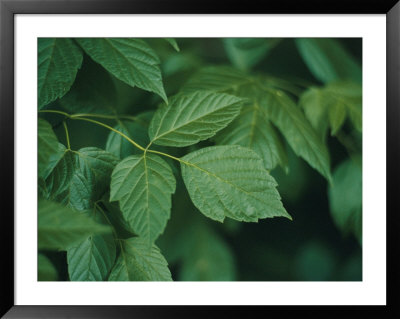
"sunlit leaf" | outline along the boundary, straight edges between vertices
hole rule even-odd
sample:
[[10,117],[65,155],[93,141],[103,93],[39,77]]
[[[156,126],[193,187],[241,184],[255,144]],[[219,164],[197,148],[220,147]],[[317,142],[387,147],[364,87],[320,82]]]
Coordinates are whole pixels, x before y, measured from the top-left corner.
[[262,160],[255,152],[250,149],[232,145],[233,146],[217,146],[204,148],[188,154],[182,158],[182,176],[194,205],[205,215],[210,218],[221,222],[227,217],[240,221],[255,222],[262,218],[269,218],[279,216],[291,218],[282,205],[279,194],[276,189],[277,184],[273,178],[264,168]]
[[159,145],[172,146],[188,146],[211,137],[217,132],[226,126],[239,114],[243,100],[234,96],[230,95],[205,91],[201,91],[191,94],[183,94],[172,98],[169,105],[161,107],[155,114],[149,128],[149,135],[152,142]]
[[133,231],[144,239],[147,243],[149,247],[163,231],[170,216],[171,204],[171,195],[175,190],[175,180],[170,167],[163,159],[156,155],[147,153],[146,155],[135,155],[128,157],[119,163],[115,168],[112,174],[111,184],[110,201],[119,201],[121,210]]

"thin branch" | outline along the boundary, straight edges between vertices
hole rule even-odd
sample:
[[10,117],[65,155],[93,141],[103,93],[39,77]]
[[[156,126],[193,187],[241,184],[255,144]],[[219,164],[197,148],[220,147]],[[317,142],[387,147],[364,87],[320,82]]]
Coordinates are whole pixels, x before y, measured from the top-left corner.
[[104,127],[118,134],[127,140],[133,145],[139,149],[143,151],[145,151],[145,148],[141,146],[134,141],[133,140],[123,133],[106,124],[103,123],[95,120],[81,117],[71,117],[71,119],[76,120],[80,120],[90,122]]

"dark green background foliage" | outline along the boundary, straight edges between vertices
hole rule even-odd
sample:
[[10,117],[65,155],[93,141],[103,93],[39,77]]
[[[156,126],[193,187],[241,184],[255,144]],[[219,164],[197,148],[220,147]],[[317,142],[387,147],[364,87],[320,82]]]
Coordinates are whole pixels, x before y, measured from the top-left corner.
[[362,279],[362,104],[361,39],[232,39],[173,39],[60,38],[38,39],[38,280],[109,281],[166,280],[211,281],[241,280],[250,281],[322,280],[353,281]]

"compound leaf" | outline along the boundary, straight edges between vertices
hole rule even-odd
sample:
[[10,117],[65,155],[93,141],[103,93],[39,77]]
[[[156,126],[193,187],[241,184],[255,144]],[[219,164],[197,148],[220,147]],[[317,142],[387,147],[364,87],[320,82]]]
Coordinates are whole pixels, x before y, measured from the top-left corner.
[[82,64],[83,56],[80,49],[71,39],[63,38],[38,38],[38,107],[39,109],[67,93],[74,81],[78,70]]
[[125,240],[121,240],[121,253],[114,266],[109,277],[108,281],[171,281],[172,279],[171,274],[168,268],[168,264],[158,248],[153,244],[149,250],[148,244],[145,239],[138,237]]
[[159,109],[155,114],[151,122],[149,129],[149,136],[152,142],[159,145],[181,147],[191,145],[211,137],[217,132],[228,125],[239,113],[242,105],[243,99],[222,93],[216,93],[205,91],[200,91],[189,94],[180,94],[171,99],[170,104]]
[[119,201],[121,210],[133,231],[145,240],[149,247],[161,233],[162,233],[170,216],[171,204],[171,194],[175,192],[176,183],[171,168],[163,159],[156,155],[148,153],[144,155],[135,155],[128,157],[119,163],[115,168],[112,174],[111,180],[110,201]]
[[156,53],[149,47],[147,43],[140,39],[120,38],[78,38],[77,41],[89,56],[95,61],[103,66],[107,70],[117,78],[131,86],[136,86],[144,90],[156,93],[166,102],[168,102],[163,85],[161,71],[159,66],[160,61]]
[[39,118],[38,121],[38,175],[42,177],[44,176],[53,155],[57,154],[58,148],[58,141],[56,136],[53,131],[51,126],[46,120]]
[[256,222],[260,219],[279,216],[291,218],[282,205],[279,194],[276,188],[277,184],[274,179],[264,168],[262,160],[254,151],[240,146],[229,145],[208,147],[188,154],[182,158],[182,176],[194,205],[205,215],[210,218],[222,222],[226,216],[239,221]]
[[96,234],[102,234],[111,232],[111,228],[107,226],[99,224],[82,212],[77,212],[58,203],[42,200],[40,200],[38,204],[38,249],[61,250],[66,250],[81,242],[89,236]]

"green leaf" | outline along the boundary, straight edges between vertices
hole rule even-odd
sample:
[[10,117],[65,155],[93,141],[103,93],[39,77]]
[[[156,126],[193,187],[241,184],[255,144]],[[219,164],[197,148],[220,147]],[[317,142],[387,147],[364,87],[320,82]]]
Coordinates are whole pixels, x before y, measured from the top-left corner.
[[331,214],[337,227],[346,234],[353,233],[361,244],[362,238],[362,167],[351,160],[346,160],[336,168],[333,174],[333,186],[330,186],[328,191]]
[[229,66],[209,66],[201,69],[192,76],[182,88],[182,92],[187,93],[196,92],[200,90],[205,90],[215,92],[232,94],[233,95],[253,99],[260,94],[260,86],[267,86],[273,88],[278,88],[298,96],[302,91],[297,84],[295,84],[291,81],[269,75],[265,75],[254,77],[249,75],[245,72]]
[[346,107],[342,102],[338,101],[329,108],[329,118],[331,129],[331,133],[332,135],[336,135],[336,134],[342,126],[346,118]]
[[109,185],[110,181],[111,173],[118,161],[116,157],[110,153],[95,147],[87,147],[74,152],[76,156],[76,167],[82,172],[84,176],[92,175],[94,178],[94,182],[99,189],[100,187],[99,193],[103,193],[107,187],[104,185]]
[[176,90],[170,90],[175,91],[181,90],[182,86],[187,80],[187,75],[191,73],[202,65],[201,57],[190,51],[184,51],[186,52],[173,53],[169,54],[163,58],[162,69],[164,76],[168,77],[172,77],[178,81],[174,82],[168,81],[168,86],[173,86],[171,87]]
[[279,216],[291,218],[282,205],[279,194],[276,188],[277,184],[274,179],[264,168],[262,160],[253,150],[239,146],[217,146],[204,148],[188,154],[182,158],[182,176],[194,205],[205,215],[210,218],[221,222],[227,217],[240,221],[255,222],[259,219]]
[[335,253],[335,250],[323,243],[317,240],[313,240],[300,246],[298,250],[297,255],[293,261],[294,267],[294,271],[297,280],[308,281],[331,281],[336,270],[337,264],[339,264],[338,258]]
[[105,192],[109,184],[111,173],[118,160],[110,153],[94,147],[88,147],[75,151],[64,149],[64,154],[46,180],[46,186],[49,192],[49,199],[54,200],[78,210],[85,210],[93,207],[93,203]]
[[344,123],[347,116],[351,119],[356,129],[361,132],[362,126],[362,95],[361,86],[353,82],[347,81],[341,81],[332,83],[321,88],[313,87],[304,92],[300,98],[299,105],[304,109],[306,117],[321,136],[325,139],[326,129],[330,126],[332,135],[336,135]]
[[164,38],[178,53],[180,50],[180,49],[175,39],[173,38]]
[[223,39],[224,47],[229,59],[232,63],[235,66],[242,70],[246,70],[250,69],[261,61],[282,39],[276,38],[267,39],[259,38],[227,38]]
[[237,90],[240,86],[251,83],[251,78],[247,76],[247,74],[241,71],[231,67],[225,66],[210,66],[202,69],[192,76],[184,86],[182,90],[184,93],[196,92],[200,90],[204,90],[216,92],[222,92],[231,93]]
[[152,142],[159,145],[181,147],[191,145],[211,137],[217,132],[228,125],[239,113],[242,105],[243,100],[234,96],[221,93],[216,93],[204,91],[199,91],[188,95],[182,94],[178,95],[171,99],[170,104],[159,109],[155,114],[151,122],[149,129],[149,135]]
[[186,246],[187,248],[179,274],[179,279],[183,281],[231,281],[235,280],[236,273],[235,264],[232,252],[230,248],[224,240],[215,232],[210,228],[198,223],[189,229],[190,233],[185,237],[189,243]]
[[238,117],[216,136],[215,141],[220,145],[239,145],[253,149],[263,160],[265,169],[274,169],[279,163],[284,169],[287,165],[287,156],[281,141],[275,130],[272,126],[268,119],[262,111],[257,103],[243,107],[242,111]]
[[137,236],[132,230],[130,226],[124,217],[121,211],[118,202],[109,203],[108,199],[110,198],[109,194],[104,194],[104,198],[101,202],[103,208],[105,209],[100,208],[107,217],[108,220],[112,225],[119,239],[125,239]]
[[159,249],[154,244],[149,250],[148,244],[145,240],[139,237],[121,240],[121,253],[114,266],[108,280],[111,281],[171,281],[172,279],[171,274],[168,268],[168,264],[164,257],[161,254]]
[[45,175],[48,166],[51,160],[52,155],[57,154],[58,148],[58,141],[56,136],[53,131],[51,126],[48,122],[43,119],[39,118],[38,121],[38,175],[42,177]]
[[[155,112],[152,111],[139,114],[134,117],[133,121],[126,121],[124,120],[118,121],[118,123],[114,128],[119,131],[126,135],[142,146],[148,145],[149,141],[148,132],[148,126]],[[120,135],[112,131],[111,131],[107,139],[106,146],[106,150],[121,159],[125,158],[130,155],[141,154],[142,152],[128,141]]]
[[71,39],[63,38],[38,38],[38,107],[39,109],[67,93],[74,81],[78,70],[81,66],[83,57],[80,49]]
[[58,274],[56,269],[52,263],[46,256],[42,254],[38,254],[38,281],[56,281],[58,278]]
[[[115,261],[116,255],[116,248],[114,239],[111,234],[106,234],[104,235],[94,235],[87,238],[82,242],[75,246],[67,250],[68,272],[71,281],[102,281],[106,280]],[[102,224],[107,224],[106,218],[96,204],[91,214],[95,220]]]
[[110,270],[114,263],[116,250],[113,237],[111,236],[98,235],[94,236],[91,236],[86,239],[77,246],[69,249],[67,253],[68,261],[68,270],[71,281],[102,281],[106,280]]
[[49,161],[45,169],[42,174],[43,175],[38,177],[45,179],[46,179],[58,164],[59,162],[63,157],[66,149],[64,145],[60,143],[57,143],[57,151],[50,156]]
[[322,38],[299,38],[295,40],[298,49],[304,61],[313,75],[319,80],[325,83],[343,79],[348,79],[361,82],[361,68],[350,54],[342,46],[339,41],[334,39]]
[[116,89],[111,77],[110,74],[99,65],[86,57],[82,68],[78,74],[74,83],[70,90],[59,102],[62,107],[70,113],[93,113],[110,114],[114,113],[118,102],[117,103]]
[[140,236],[150,246],[163,231],[170,216],[171,204],[171,194],[175,192],[176,183],[170,167],[165,161],[158,156],[148,153],[144,155],[134,155],[127,158],[120,162],[115,168],[112,174],[111,182],[110,201],[119,201],[121,210],[134,232]]
[[94,201],[92,187],[94,184],[94,177],[91,175],[85,177],[79,169],[76,169],[75,160],[75,155],[71,151],[64,148],[64,154],[52,171],[46,179],[46,187],[48,195],[46,198],[47,199],[59,202],[64,205],[71,207],[78,210],[85,210],[91,208]]
[[300,96],[299,104],[303,109],[306,117],[312,126],[316,131],[321,138],[324,139],[329,125],[328,116],[328,109],[326,101],[326,95],[323,90],[315,87],[311,87]]
[[156,53],[144,41],[139,39],[119,38],[79,38],[76,39],[88,55],[95,61],[101,65],[117,78],[131,86],[136,86],[144,90],[156,93],[168,104],[168,101],[163,87],[161,71],[159,66],[160,61]]
[[330,96],[332,96],[336,99],[336,103],[340,103],[344,105],[347,113],[355,128],[360,132],[362,131],[362,86],[354,82],[348,81],[341,81],[329,84],[326,88],[326,90]]
[[265,91],[265,97],[261,105],[270,119],[280,130],[296,154],[304,159],[314,168],[318,171],[331,182],[330,164],[328,150],[314,130],[307,121],[304,115],[291,98],[279,90],[274,90],[270,89]]
[[38,198],[47,198],[49,197],[49,193],[47,189],[46,183],[44,179],[45,178],[43,178],[39,176],[38,179]]
[[42,200],[40,200],[38,204],[38,249],[59,250],[66,250],[81,242],[89,236],[96,234],[101,234],[108,233],[111,231],[110,227],[99,224],[87,216],[83,213],[75,211],[58,203]]

